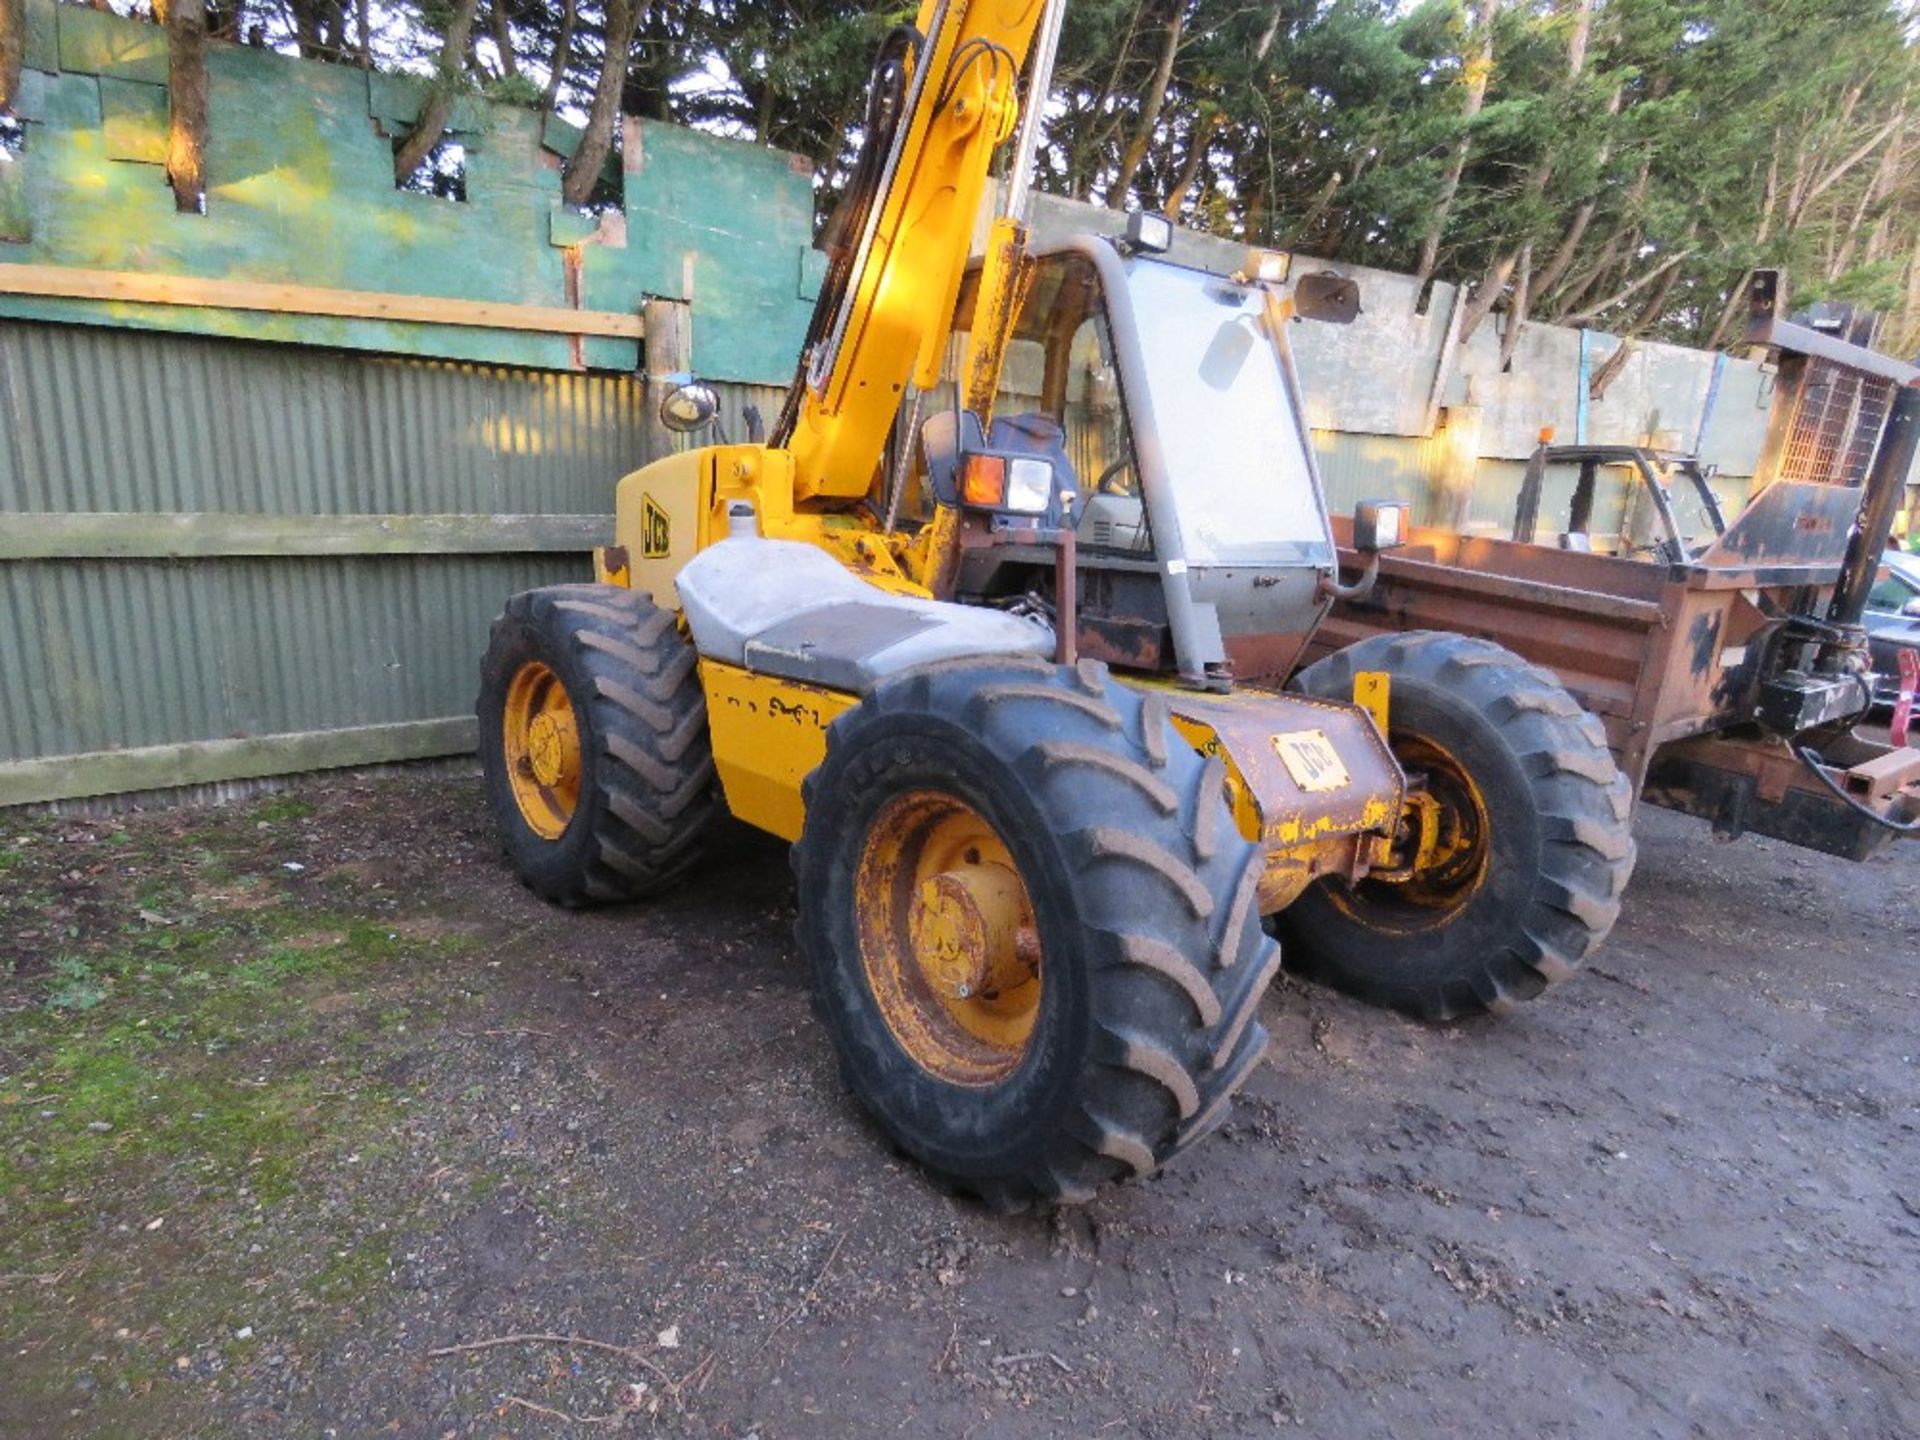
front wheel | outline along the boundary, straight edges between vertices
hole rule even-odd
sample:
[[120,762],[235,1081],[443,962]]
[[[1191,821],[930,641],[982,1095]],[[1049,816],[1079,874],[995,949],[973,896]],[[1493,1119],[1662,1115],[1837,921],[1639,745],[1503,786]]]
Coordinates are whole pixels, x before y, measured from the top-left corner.
[[670,887],[697,861],[721,811],[695,651],[677,629],[674,616],[638,593],[611,585],[574,584],[525,591],[511,597],[492,628],[477,705],[480,750],[488,797],[507,856],[523,883],[548,901],[571,907],[643,898]]
[[1429,1020],[1507,1009],[1570,977],[1613,926],[1634,861],[1630,786],[1613,761],[1602,726],[1549,674],[1487,640],[1443,631],[1370,637],[1299,672],[1293,688],[1322,698],[1350,700],[1355,672],[1384,670],[1389,676],[1389,745],[1409,777],[1408,799],[1393,857],[1356,886],[1320,881],[1278,917],[1292,968],[1361,998]]
[[895,1142],[947,1184],[1007,1210],[1040,1200],[1083,1201],[1108,1180],[1148,1173],[1215,1126],[1267,1045],[1255,1012],[1280,960],[1256,913],[1261,854],[1234,829],[1218,762],[1203,761],[1173,730],[1164,704],[1114,682],[1101,666],[985,661],[935,666],[885,683],[832,725],[827,758],[807,782],[805,830],[794,852],[801,946],[848,1085]]

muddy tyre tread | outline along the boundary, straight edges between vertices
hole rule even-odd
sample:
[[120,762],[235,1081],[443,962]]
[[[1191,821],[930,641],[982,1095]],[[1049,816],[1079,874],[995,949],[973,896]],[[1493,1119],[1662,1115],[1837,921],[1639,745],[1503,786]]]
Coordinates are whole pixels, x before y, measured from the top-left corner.
[[1523,777],[1536,830],[1532,854],[1535,873],[1499,943],[1453,957],[1449,974],[1414,985],[1383,984],[1374,973],[1350,965],[1355,925],[1312,891],[1282,917],[1290,967],[1362,998],[1434,1021],[1511,1008],[1570,978],[1613,927],[1632,871],[1636,852],[1630,826],[1634,796],[1607,747],[1604,728],[1550,673],[1488,640],[1449,632],[1425,631],[1371,637],[1308,666],[1294,679],[1294,689],[1323,698],[1350,699],[1355,672],[1384,669],[1393,676],[1388,709],[1408,687],[1430,687],[1483,715]]
[[[569,908],[620,903],[657,895],[677,883],[699,860],[724,810],[717,787],[695,650],[679,632],[672,613],[655,606],[648,594],[610,585],[576,584],[540,588],[512,595],[493,624],[477,709],[488,789],[508,857],[523,883],[544,899]],[[500,706],[511,673],[527,655],[544,660],[567,688],[581,732],[582,782],[578,811],[560,839],[546,842],[521,822],[501,769]]]
[[[792,853],[801,896],[798,941],[812,974],[815,1008],[834,1036],[845,1080],[897,1146],[921,1161],[941,1187],[971,1194],[995,1209],[1018,1209],[1035,1202],[1078,1203],[1113,1180],[1152,1173],[1229,1114],[1231,1094],[1256,1068],[1268,1041],[1255,1012],[1279,966],[1277,946],[1262,929],[1255,906],[1236,904],[1243,874],[1260,859],[1226,812],[1218,773],[1173,732],[1165,707],[1108,677],[1103,666],[998,660],[933,665],[883,684],[832,725],[826,762],[805,782],[809,826]],[[884,766],[890,740],[922,730],[997,767],[1030,798],[1038,848],[1057,866],[1080,920],[1076,963],[1061,958],[1042,903],[1043,985],[1066,963],[1083,964],[1088,1013],[1080,1054],[1064,1070],[1066,1099],[1014,1152],[980,1164],[964,1164],[901,1118],[907,1104],[890,1076],[907,1062],[867,1002],[839,995],[862,966],[849,929],[837,926],[828,894],[836,868],[850,865],[842,823],[853,812],[834,798],[844,787],[868,784],[864,756]],[[1215,823],[1193,823],[1209,804],[1223,811]]]

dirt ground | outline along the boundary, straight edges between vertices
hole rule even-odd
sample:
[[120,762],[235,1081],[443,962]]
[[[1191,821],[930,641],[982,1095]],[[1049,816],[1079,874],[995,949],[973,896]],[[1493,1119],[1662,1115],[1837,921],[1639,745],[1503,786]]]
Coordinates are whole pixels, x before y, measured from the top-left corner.
[[1753,839],[1722,847],[1694,822],[1643,812],[1639,868],[1616,936],[1576,984],[1507,1020],[1427,1029],[1283,979],[1264,1006],[1276,1043],[1226,1128],[1162,1174],[1074,1210],[1000,1218],[934,1192],[875,1135],[840,1088],[792,949],[792,887],[782,848],[744,833],[677,898],[645,908],[573,916],[542,908],[501,869],[471,776],[330,779],[245,805],[87,821],[0,816],[0,1435],[468,1436],[662,1432],[711,1437],[973,1436],[1910,1436],[1920,1432],[1919,853],[1852,866]]

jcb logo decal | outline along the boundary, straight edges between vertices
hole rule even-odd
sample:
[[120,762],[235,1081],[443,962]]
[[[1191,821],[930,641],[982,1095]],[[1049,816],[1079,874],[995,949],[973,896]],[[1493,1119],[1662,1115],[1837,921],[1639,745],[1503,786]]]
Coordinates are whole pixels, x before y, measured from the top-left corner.
[[1295,784],[1302,792],[1315,793],[1345,788],[1350,784],[1350,775],[1325,733],[1317,729],[1271,736],[1271,743]]
[[671,525],[667,512],[648,495],[643,497],[643,528],[642,543],[643,558],[654,559],[667,557],[671,549]]

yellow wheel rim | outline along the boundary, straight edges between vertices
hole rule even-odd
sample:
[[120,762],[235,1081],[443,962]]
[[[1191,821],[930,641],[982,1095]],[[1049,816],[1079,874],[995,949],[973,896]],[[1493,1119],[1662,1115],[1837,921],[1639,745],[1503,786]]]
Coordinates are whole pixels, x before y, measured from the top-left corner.
[[947,1083],[977,1086],[995,1083],[1013,1071],[1025,1055],[1038,1013],[1042,986],[1041,950],[1030,899],[1007,847],[990,824],[967,804],[943,792],[917,791],[897,796],[883,807],[867,833],[855,879],[858,939],[867,981],[890,1030],[907,1054],[926,1071]]
[[527,661],[515,673],[507,689],[503,726],[504,763],[517,809],[529,828],[544,839],[556,840],[565,832],[578,806],[581,772],[579,727],[571,701],[557,675],[541,661]]
[[1409,776],[1424,781],[1423,789],[1408,797],[1391,858],[1353,892],[1329,886],[1334,903],[1350,913],[1376,921],[1397,915],[1406,925],[1417,926],[1448,917],[1481,888],[1487,874],[1491,845],[1491,828],[1485,801],[1470,773],[1449,750],[1426,739],[1407,737],[1393,740],[1393,752]]

